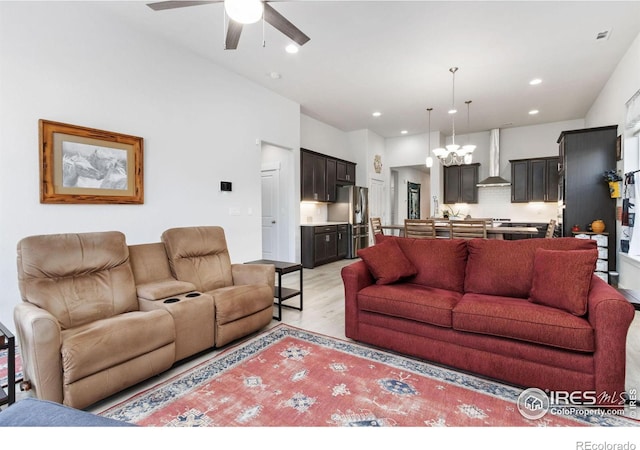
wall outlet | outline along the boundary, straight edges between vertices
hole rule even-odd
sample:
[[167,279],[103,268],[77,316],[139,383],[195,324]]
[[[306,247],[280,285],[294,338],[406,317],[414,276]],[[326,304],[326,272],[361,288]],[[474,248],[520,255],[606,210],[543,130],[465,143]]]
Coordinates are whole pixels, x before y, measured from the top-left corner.
[[229,210],[229,215],[232,216],[240,216],[241,214],[241,209],[238,207],[230,207]]

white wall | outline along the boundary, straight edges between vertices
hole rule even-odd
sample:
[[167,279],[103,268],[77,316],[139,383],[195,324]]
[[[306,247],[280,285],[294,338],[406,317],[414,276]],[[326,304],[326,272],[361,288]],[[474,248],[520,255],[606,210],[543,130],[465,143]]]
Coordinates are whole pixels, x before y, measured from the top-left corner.
[[305,115],[301,113],[300,118],[300,126],[301,132],[300,136],[301,142],[301,147],[320,153],[337,158],[355,162],[352,159],[353,155],[350,151],[350,144],[348,134],[343,131]]
[[[616,68],[596,99],[586,116],[585,121],[586,127],[595,127],[613,125],[618,125],[618,134],[624,134],[624,127],[626,111],[625,104],[640,87],[640,34],[639,34],[618,64]],[[630,289],[640,289],[640,264],[637,259],[624,255],[618,258],[619,286]],[[635,140],[635,154],[630,155],[631,145],[624,149],[623,155],[625,160],[618,163],[618,170],[631,170],[635,168],[626,164],[629,160],[638,161],[637,148],[637,140]],[[620,236],[621,227],[618,221],[618,236]],[[615,245],[619,248],[619,238]],[[622,200],[617,201],[619,207]]]
[[[500,129],[500,175],[507,180],[511,179],[510,159],[517,159],[558,155],[558,137],[562,131],[584,128],[584,119],[573,120],[530,126]],[[458,205],[453,207],[463,215],[469,214],[476,217],[510,218],[514,221],[525,222],[546,222],[557,217],[557,203],[533,204],[521,204],[511,203],[510,187],[490,187],[478,189],[478,204]],[[428,146],[428,133],[404,137],[386,139],[386,159],[390,167],[397,168],[424,164]],[[473,162],[479,163],[479,180],[489,177],[489,130],[456,137],[456,143],[465,144],[468,140],[477,146],[473,156]],[[440,202],[440,212],[442,212],[442,166],[436,161],[430,171],[432,195],[438,195]],[[440,131],[431,131],[431,148],[451,141],[451,136],[444,138]],[[403,185],[400,179],[399,193],[402,200]],[[398,205],[398,213],[402,212],[402,205]],[[400,213],[399,218],[405,217]]]
[[[300,148],[300,122],[299,105],[256,85],[201,58],[130,29],[119,20],[82,2],[0,2],[0,285],[4,288],[0,306],[0,321],[12,327],[12,309],[20,299],[17,287],[15,253],[18,240],[27,235],[69,232],[121,230],[131,244],[158,241],[163,230],[175,226],[218,225],[224,226],[233,262],[261,258],[260,146],[256,140],[269,142],[287,148]],[[55,205],[39,203],[38,122],[40,118],[144,137],[144,205]],[[233,182],[232,193],[219,192],[219,183],[224,180]],[[293,164],[299,166],[297,153]]]

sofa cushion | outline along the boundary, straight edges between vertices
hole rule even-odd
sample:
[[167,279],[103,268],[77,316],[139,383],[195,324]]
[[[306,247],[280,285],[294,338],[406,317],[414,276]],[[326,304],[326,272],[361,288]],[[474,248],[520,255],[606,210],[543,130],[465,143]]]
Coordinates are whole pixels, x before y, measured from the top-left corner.
[[175,342],[175,329],[172,317],[165,309],[145,312],[138,311],[122,314],[112,318],[97,321],[69,330],[62,331],[62,346],[61,350],[63,367],[64,383],[69,384],[86,377],[126,362]]
[[457,239],[424,239],[396,238],[401,249],[407,258],[417,270],[416,275],[408,280],[409,282],[435,288],[450,290],[462,293],[464,288],[465,271],[468,252],[465,240]]
[[465,294],[453,309],[452,318],[453,329],[463,331],[498,336],[562,348],[574,351],[591,352],[595,351],[594,330],[586,319],[578,317],[559,309],[533,303],[523,299],[475,294]]
[[404,254],[398,245],[395,239],[386,239],[375,245],[362,249],[358,250],[357,255],[364,261],[372,275],[376,280],[376,284],[387,284],[394,283],[399,280],[416,274],[416,269]]
[[267,308],[271,308],[273,304],[273,296],[274,292],[270,286],[266,284],[260,285],[246,285],[230,286],[206,292],[214,298],[215,310],[215,319],[218,325],[222,325],[251,315]]
[[124,234],[116,231],[104,232],[57,234],[25,237],[17,245],[17,260],[19,284],[22,299],[48,311],[57,319],[63,329],[73,328],[81,325],[138,309],[134,279],[129,260],[129,254]]
[[550,239],[536,238],[510,241],[506,240],[486,239],[476,239],[467,241],[467,246],[469,253],[466,269],[465,286],[465,292],[528,299],[532,284],[535,253],[538,248],[557,250],[588,250],[596,248],[596,241],[566,237]]
[[559,308],[578,316],[584,316],[587,311],[587,300],[592,277],[595,269],[598,253],[596,249],[590,250],[565,251],[537,249],[535,254],[533,276],[530,301],[544,305]]
[[361,290],[358,294],[358,305],[361,310],[427,323],[444,327],[451,327],[452,323],[451,314],[452,309],[462,297],[461,293],[409,283],[388,285],[371,285]]
[[215,226],[204,226],[200,227],[186,227],[169,229],[163,232],[162,237],[173,276],[179,280],[189,282],[195,285],[197,290],[204,292],[222,287],[233,285],[230,257],[223,228]]

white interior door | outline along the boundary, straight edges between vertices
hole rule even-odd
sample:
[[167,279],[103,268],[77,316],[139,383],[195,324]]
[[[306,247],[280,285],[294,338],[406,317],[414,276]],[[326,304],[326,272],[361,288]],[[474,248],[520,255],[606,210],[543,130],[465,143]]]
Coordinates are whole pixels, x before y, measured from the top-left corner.
[[[385,188],[384,180],[372,179],[370,180],[369,195],[369,217],[380,217],[383,224],[386,224],[385,198],[384,194]],[[369,235],[370,244],[374,244],[373,234],[370,230]]]
[[278,214],[279,208],[279,169],[270,169],[261,171],[262,189],[262,259],[278,260],[278,254],[279,244],[278,240],[279,232]]

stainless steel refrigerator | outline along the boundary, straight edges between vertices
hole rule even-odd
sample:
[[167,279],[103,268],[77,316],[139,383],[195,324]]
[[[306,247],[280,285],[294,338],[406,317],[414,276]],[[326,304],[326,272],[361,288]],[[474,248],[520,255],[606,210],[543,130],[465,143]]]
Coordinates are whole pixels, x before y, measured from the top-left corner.
[[359,249],[368,247],[369,241],[369,221],[368,188],[357,186],[341,186],[337,188],[337,201],[328,205],[328,220],[334,222],[347,222],[349,225],[347,258],[356,258]]

